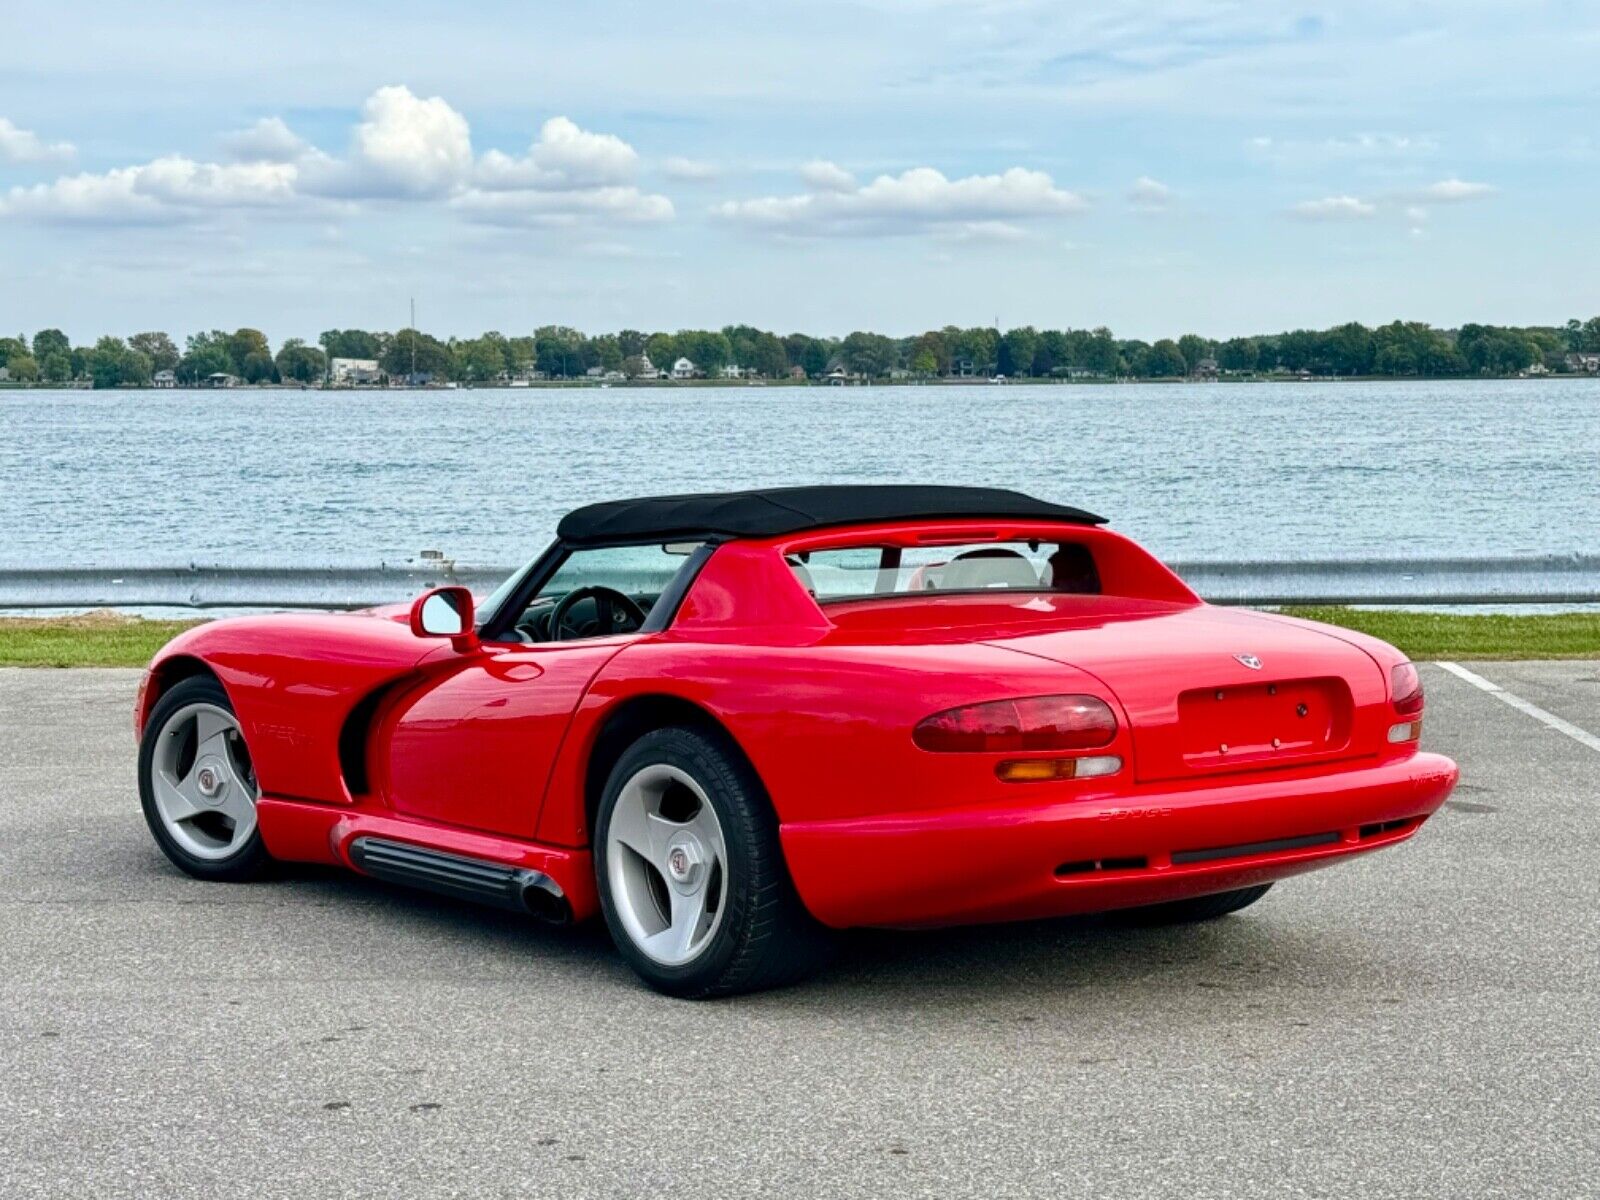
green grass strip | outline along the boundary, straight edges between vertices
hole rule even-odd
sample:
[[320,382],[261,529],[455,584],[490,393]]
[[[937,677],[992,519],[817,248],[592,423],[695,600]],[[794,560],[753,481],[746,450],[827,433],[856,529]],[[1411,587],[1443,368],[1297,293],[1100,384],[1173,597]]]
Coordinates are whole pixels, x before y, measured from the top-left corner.
[[1285,613],[1365,632],[1391,643],[1416,660],[1445,660],[1476,659],[1501,660],[1600,658],[1600,612],[1527,615],[1438,613],[1330,607],[1286,607]]
[[[1393,644],[1415,659],[1489,659],[1494,660],[1600,658],[1600,612],[1543,615],[1449,614],[1328,607],[1290,607],[1286,613],[1366,632]],[[143,667],[166,641],[199,622],[191,620],[149,620],[112,613],[93,613],[80,616],[41,618],[0,618],[0,666],[61,667]]]
[[0,666],[55,667],[138,667],[146,665],[157,651],[174,636],[198,623],[192,620],[148,620],[111,613],[93,613],[80,616],[52,618],[0,618]]

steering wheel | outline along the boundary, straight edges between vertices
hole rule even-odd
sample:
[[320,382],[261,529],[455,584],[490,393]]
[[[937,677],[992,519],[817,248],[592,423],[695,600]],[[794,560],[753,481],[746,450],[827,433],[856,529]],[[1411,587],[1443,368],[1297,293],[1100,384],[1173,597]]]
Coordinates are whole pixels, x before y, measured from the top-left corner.
[[[556,604],[549,617],[548,627],[551,640],[560,641],[635,631],[646,622],[646,613],[638,603],[621,591],[602,585],[590,585],[570,591]],[[591,622],[569,624],[567,619],[572,607],[586,599],[593,600],[596,611],[595,619]],[[627,629],[618,627],[631,621]]]

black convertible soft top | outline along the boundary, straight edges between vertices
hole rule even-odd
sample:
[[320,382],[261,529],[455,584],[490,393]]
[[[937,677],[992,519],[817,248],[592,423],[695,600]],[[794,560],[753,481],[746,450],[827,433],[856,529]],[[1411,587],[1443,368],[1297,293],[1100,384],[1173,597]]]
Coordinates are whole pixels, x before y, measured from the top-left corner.
[[710,537],[770,537],[827,527],[882,521],[966,518],[1022,518],[1088,525],[1103,524],[1106,519],[1080,509],[1043,501],[1009,489],[892,484],[888,485],[823,485],[615,500],[588,505],[570,513],[558,524],[558,537],[570,546],[599,545]]

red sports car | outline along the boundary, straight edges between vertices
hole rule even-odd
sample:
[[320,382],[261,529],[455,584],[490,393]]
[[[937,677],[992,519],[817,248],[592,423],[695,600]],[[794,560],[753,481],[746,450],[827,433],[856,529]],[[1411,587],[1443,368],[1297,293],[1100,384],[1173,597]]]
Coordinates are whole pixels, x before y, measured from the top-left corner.
[[1360,634],[1276,615],[1210,607],[1148,553],[1086,512],[994,488],[821,486],[616,501],[583,507],[561,520],[554,544],[479,605],[464,588],[437,588],[409,606],[340,615],[281,615],[216,621],[179,636],[152,662],[137,702],[141,802],[155,840],[178,867],[202,879],[246,880],[277,859],[331,864],[564,922],[602,914],[621,953],[651,986],[697,998],[770,986],[814,968],[833,928],[1000,921],[1134,907],[1152,919],[1214,918],[1257,901],[1275,881],[1408,839],[1447,797],[1458,775],[1450,759],[1418,751],[1424,699],[1417,671],[1394,647]]

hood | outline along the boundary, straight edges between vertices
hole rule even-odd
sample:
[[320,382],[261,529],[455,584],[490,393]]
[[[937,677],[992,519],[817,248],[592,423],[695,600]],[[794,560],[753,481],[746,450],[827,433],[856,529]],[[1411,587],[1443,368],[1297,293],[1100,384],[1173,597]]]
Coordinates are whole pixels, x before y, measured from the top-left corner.
[[358,616],[376,617],[396,621],[409,627],[410,614],[412,602],[399,603],[380,605],[352,611],[347,615]]

